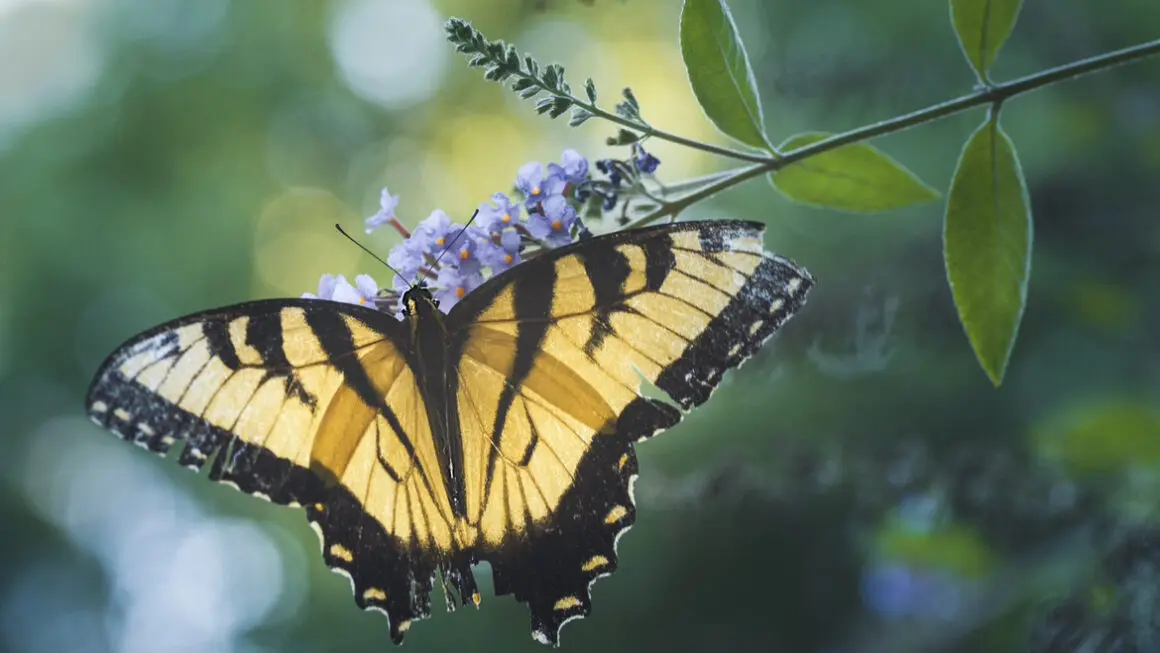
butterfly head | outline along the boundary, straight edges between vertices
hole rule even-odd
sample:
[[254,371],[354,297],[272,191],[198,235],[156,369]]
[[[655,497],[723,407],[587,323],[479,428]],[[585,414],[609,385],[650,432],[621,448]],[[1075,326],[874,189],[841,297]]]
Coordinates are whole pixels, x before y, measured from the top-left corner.
[[405,316],[417,316],[421,315],[425,312],[438,312],[438,303],[424,281],[420,280],[410,287],[404,294],[402,298],[402,311]]

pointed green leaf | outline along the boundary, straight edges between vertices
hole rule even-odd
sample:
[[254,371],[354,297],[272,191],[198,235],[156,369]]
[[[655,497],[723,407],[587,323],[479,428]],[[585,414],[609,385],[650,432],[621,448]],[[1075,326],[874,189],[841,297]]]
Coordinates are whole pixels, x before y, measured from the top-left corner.
[[754,78],[747,55],[729,10],[722,0],[685,0],[680,19],[680,43],[684,61],[692,88],[705,113],[721,132],[742,143],[760,149],[770,150],[765,133],[762,110]]
[[1012,33],[1022,4],[1022,0],[950,0],[953,27],[963,51],[981,81],[988,81],[988,72],[992,66],[1001,47]]
[[[867,144],[856,143],[819,154],[790,165],[770,176],[773,186],[790,199],[802,203],[857,212],[871,212],[889,210],[939,199],[938,192],[921,181],[916,175],[884,153]],[[820,131],[791,136],[778,149],[784,153],[827,139],[831,135]]]
[[980,363],[996,387],[1001,383],[1014,344],[1025,305],[1031,259],[1032,221],[1026,187],[1012,142],[999,126],[997,111],[969,139],[962,152],[949,190],[944,230],[944,250],[948,279],[963,326]]
[[591,78],[587,78],[585,84],[585,89],[586,95],[591,103],[595,104],[597,100],[597,93],[596,88],[594,82]]

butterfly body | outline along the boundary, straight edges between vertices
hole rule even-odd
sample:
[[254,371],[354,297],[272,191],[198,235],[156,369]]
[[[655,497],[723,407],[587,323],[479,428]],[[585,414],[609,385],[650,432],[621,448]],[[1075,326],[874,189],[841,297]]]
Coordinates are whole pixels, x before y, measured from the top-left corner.
[[405,331],[410,334],[411,342],[401,348],[427,400],[431,433],[437,444],[436,450],[452,513],[458,521],[465,517],[463,448],[458,422],[452,419],[454,394],[450,392],[450,382],[454,377],[454,370],[447,367],[453,343],[449,342],[444,313],[439,310],[437,302],[425,285],[419,284],[409,289],[403,297]]
[[678,423],[681,409],[639,393],[642,379],[652,382],[686,410],[704,402],[726,372],[746,359],[801,306],[813,279],[804,270],[763,250],[760,223],[718,221],[679,223],[591,238],[547,252],[488,280],[444,315],[421,284],[405,293],[403,320],[369,308],[317,300],[263,300],[195,314],[147,331],[118,348],[97,373],[87,399],[90,417],[120,436],[161,454],[182,441],[179,463],[197,469],[209,464],[209,477],[282,504],[301,505],[321,536],[326,565],[350,577],[358,605],[388,614],[393,641],[400,642],[413,621],[427,616],[437,573],[450,604],[481,601],[471,569],[478,560],[491,563],[496,592],[529,604],[535,639],[556,645],[563,623],[591,612],[590,584],[617,568],[616,540],[635,520],[636,443]]

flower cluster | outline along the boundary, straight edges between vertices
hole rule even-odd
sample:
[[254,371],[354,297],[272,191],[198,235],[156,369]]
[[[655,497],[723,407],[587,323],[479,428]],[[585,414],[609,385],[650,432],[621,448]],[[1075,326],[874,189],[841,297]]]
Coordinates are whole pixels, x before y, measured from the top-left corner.
[[607,211],[615,207],[623,192],[643,174],[652,174],[661,162],[637,143],[632,145],[632,158],[627,161],[606,159],[595,162],[601,176],[595,178],[586,158],[573,150],[565,150],[559,161],[545,166],[534,161],[520,168],[512,194],[494,193],[490,201],[482,204],[466,225],[456,224],[442,210],[437,210],[409,231],[394,214],[400,198],[384,188],[376,214],[365,220],[365,232],[370,233],[388,224],[405,237],[386,257],[386,262],[396,273],[390,289],[381,289],[369,275],[358,275],[353,285],[342,276],[323,275],[317,293],[307,292],[302,297],[369,306],[398,316],[403,310],[400,299],[411,286],[421,283],[431,288],[441,310],[447,312],[489,276],[497,275],[545,249],[563,246],[588,234],[579,217],[586,204]]
[[512,193],[497,192],[481,206],[466,226],[455,223],[444,211],[436,210],[409,231],[395,215],[400,198],[382,189],[379,211],[365,220],[366,234],[389,224],[405,238],[391,250],[386,262],[396,273],[391,289],[381,289],[369,275],[358,275],[353,285],[342,276],[323,275],[317,293],[304,293],[303,298],[320,299],[370,306],[398,316],[402,309],[400,298],[411,287],[421,282],[430,288],[444,313],[491,276],[501,273],[542,250],[564,246],[587,234],[578,213],[592,202],[607,211],[617,204],[623,188],[643,174],[651,174],[660,162],[635,143],[630,161],[600,160],[594,165],[604,178],[593,178],[588,159],[571,149],[563,151],[559,163],[530,162],[519,169]]

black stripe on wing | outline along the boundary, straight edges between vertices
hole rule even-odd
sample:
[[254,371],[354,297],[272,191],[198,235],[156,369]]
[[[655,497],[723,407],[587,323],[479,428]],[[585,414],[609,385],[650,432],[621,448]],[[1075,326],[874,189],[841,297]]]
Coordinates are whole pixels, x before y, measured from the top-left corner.
[[[516,396],[534,365],[550,323],[543,320],[522,324],[516,335],[516,349],[511,371],[500,394],[491,435],[493,445],[489,448],[483,493],[485,497],[489,495],[499,454],[502,448],[503,429]],[[514,287],[514,305],[518,314],[547,316],[552,305],[555,270],[550,264],[532,276],[524,276],[516,280]],[[525,456],[530,458],[531,452],[530,447]]]
[[[182,446],[177,462],[196,471],[208,466],[208,477],[284,505],[304,505],[308,518],[320,534],[326,566],[350,578],[358,606],[387,614],[392,640],[399,643],[412,622],[428,616],[435,571],[440,571],[446,585],[458,591],[463,601],[478,597],[468,555],[445,556],[413,540],[404,541],[390,533],[366,511],[352,491],[257,444],[244,442],[229,430],[218,427],[121,373],[119,368],[129,359],[147,353],[160,362],[176,361],[191,348],[181,349],[177,330],[192,326],[201,327],[193,342],[204,341],[210,355],[234,372],[247,367],[264,369],[266,375],[259,386],[274,378],[285,378],[287,392],[308,403],[283,348],[281,310],[300,307],[329,359],[321,363],[340,367],[351,387],[373,406],[384,407],[356,356],[351,332],[340,316],[345,312],[372,326],[381,320],[385,337],[399,338],[385,332],[402,326],[391,318],[364,309],[314,300],[272,300],[239,305],[192,315],[144,332],[117,349],[98,370],[85,401],[92,420],[120,437],[164,456],[175,442]],[[255,350],[260,361],[245,364],[228,327],[240,318],[248,318],[244,343]]]
[[766,255],[746,283],[681,356],[663,369],[654,383],[686,409],[702,404],[720,383],[726,371],[738,366],[755,353],[770,336],[801,308],[814,281],[809,273],[784,258]]
[[615,424],[601,430],[603,434],[595,437],[574,473],[575,482],[566,492],[549,520],[507,542],[500,550],[480,551],[479,558],[491,562],[496,595],[511,594],[530,608],[533,637],[542,643],[558,646],[561,628],[568,621],[589,615],[592,605],[589,588],[595,580],[616,570],[617,563],[616,544],[620,535],[634,523],[636,511],[632,488],[638,472],[634,443],[679,422],[680,413],[668,404],[645,398],[639,398],[628,405]]

